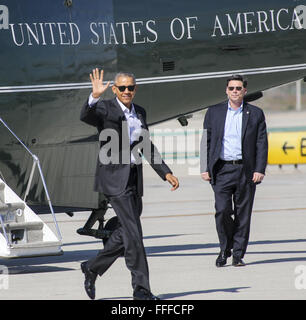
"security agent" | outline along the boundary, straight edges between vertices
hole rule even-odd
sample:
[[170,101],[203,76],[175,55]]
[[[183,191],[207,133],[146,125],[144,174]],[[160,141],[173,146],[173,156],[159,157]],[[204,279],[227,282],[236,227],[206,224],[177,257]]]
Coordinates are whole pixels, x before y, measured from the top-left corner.
[[[268,147],[265,117],[261,109],[243,101],[246,91],[247,83],[241,75],[234,75],[227,80],[226,93],[229,98],[226,102],[209,107],[204,120],[204,127],[207,131],[207,159],[201,159],[201,175],[204,180],[211,183],[215,197],[215,215],[216,227],[221,250],[216,260],[216,266],[221,267],[225,265],[229,256],[233,255],[232,266],[245,266],[243,259],[247,248],[249,237],[252,208],[257,184],[261,183],[264,178],[267,163]],[[206,153],[201,150],[201,156]],[[204,162],[207,166],[203,167]]]
[[[92,84],[92,93],[81,110],[81,120],[90,125],[97,127],[100,135],[105,130],[110,129],[117,133],[119,146],[119,163],[102,163],[99,156],[95,179],[95,191],[104,193],[118,217],[119,225],[113,232],[102,250],[93,258],[81,264],[82,272],[86,275],[84,284],[86,292],[91,299],[95,299],[95,282],[98,275],[103,275],[115,261],[119,257],[124,253],[126,264],[131,273],[132,278],[133,296],[134,300],[157,300],[158,298],[151,293],[149,278],[149,271],[142,236],[142,229],[140,219],[142,208],[143,182],[142,164],[136,153],[129,151],[130,164],[123,161],[123,156],[127,150],[124,138],[129,137],[128,150],[134,150],[140,136],[137,132],[148,129],[145,110],[132,102],[137,88],[135,78],[131,73],[120,73],[116,75],[112,89],[116,97],[111,100],[104,100],[100,98],[111,83],[103,84],[103,70],[94,69],[90,77]],[[145,143],[150,145],[150,154],[144,154],[148,162],[161,178],[168,181],[172,186],[172,190],[176,190],[179,186],[178,179],[172,173],[168,166],[164,163],[152,142],[148,139]],[[101,141],[101,150],[109,142]],[[143,136],[148,138],[148,134]]]

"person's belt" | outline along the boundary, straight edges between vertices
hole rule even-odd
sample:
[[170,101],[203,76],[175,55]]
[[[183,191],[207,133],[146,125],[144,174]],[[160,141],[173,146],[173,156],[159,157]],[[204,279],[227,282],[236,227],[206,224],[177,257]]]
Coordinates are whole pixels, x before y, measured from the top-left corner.
[[238,164],[242,164],[243,162],[243,160],[242,159],[236,160],[230,160],[228,161],[220,159],[221,163],[226,164],[235,164],[233,165]]

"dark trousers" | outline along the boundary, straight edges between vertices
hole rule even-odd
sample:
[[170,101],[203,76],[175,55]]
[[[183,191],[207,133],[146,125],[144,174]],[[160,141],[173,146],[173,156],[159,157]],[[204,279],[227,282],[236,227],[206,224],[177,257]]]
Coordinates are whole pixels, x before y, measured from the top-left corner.
[[215,184],[212,185],[215,196],[215,205],[216,213],[215,215],[216,227],[220,244],[220,249],[223,251],[233,249],[233,255],[238,258],[243,258],[247,248],[249,237],[252,210],[255,194],[256,186],[253,182],[246,179],[242,164],[226,164],[218,162],[216,170],[216,177]]
[[149,278],[149,272],[143,240],[142,229],[140,220],[140,216],[142,212],[142,200],[137,193],[137,172],[136,168],[131,169],[131,170],[128,184],[124,192],[117,196],[107,196],[119,220],[119,226],[113,232],[111,236],[106,243],[103,250],[99,251],[96,257],[88,261],[88,265],[91,271],[98,273],[100,276],[106,272],[110,266],[114,263],[117,258],[124,254],[126,264],[132,275],[132,286],[134,290],[140,287],[150,291]]

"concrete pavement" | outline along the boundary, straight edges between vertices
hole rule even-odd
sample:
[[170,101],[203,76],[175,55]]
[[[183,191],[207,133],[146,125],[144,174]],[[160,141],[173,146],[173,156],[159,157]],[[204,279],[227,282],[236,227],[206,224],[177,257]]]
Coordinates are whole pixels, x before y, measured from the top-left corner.
[[[237,268],[231,266],[231,257],[224,268],[216,268],[214,263],[219,251],[214,219],[213,194],[208,185],[195,176],[180,177],[181,188],[175,192],[171,192],[169,186],[158,178],[146,178],[144,208],[142,220],[145,244],[150,268],[152,291],[163,299],[200,299],[306,299],[306,272],[306,212],[306,198],[305,194],[306,168],[294,169],[289,167],[284,169],[269,168],[265,181],[257,190],[252,221],[249,247],[245,258],[246,266]],[[83,288],[83,276],[80,270],[80,262],[92,257],[102,245],[97,239],[78,235],[75,230],[84,224],[89,212],[77,213],[71,218],[65,214],[57,215],[63,238],[64,255],[60,256],[31,258],[10,260],[0,260],[0,264],[9,268],[9,289],[0,289],[0,299],[88,299]],[[132,295],[130,274],[125,265],[124,259],[120,258],[105,275],[97,280],[97,299],[131,299]],[[53,228],[51,215],[41,215],[45,221],[49,221]],[[106,216],[110,217],[114,214],[110,209]]]

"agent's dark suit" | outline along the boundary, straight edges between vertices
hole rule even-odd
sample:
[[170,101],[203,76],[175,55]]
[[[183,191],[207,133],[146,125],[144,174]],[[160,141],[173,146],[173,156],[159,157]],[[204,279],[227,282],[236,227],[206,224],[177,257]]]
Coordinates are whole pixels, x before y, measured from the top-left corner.
[[[118,147],[105,153],[106,160],[111,158],[115,161],[104,162],[103,158],[98,158],[96,172],[94,189],[99,192],[103,192],[110,202],[119,220],[120,224],[106,243],[104,249],[100,251],[96,257],[88,261],[88,265],[90,270],[101,275],[109,268],[116,259],[124,253],[126,264],[132,275],[132,284],[134,291],[139,288],[143,288],[150,291],[149,279],[149,272],[142,237],[142,230],[140,220],[142,209],[143,181],[142,163],[135,165],[129,163],[131,151],[137,142],[130,146],[129,137],[125,116],[116,98],[111,100],[100,100],[93,106],[89,108],[88,100],[83,107],[81,113],[81,120],[90,125],[97,127],[99,134],[110,131],[117,136]],[[167,173],[172,173],[168,166],[162,161],[158,152],[148,137],[148,135],[144,135],[142,139],[147,139],[146,143],[150,145],[150,154],[143,154],[146,158],[158,175],[164,180]],[[141,121],[143,129],[147,129],[146,117],[146,113],[144,109],[134,103],[134,107],[138,118]],[[101,142],[101,149],[107,146],[108,140]],[[119,163],[115,162],[119,159]]]
[[[227,164],[220,161],[220,157],[226,117],[228,108],[228,101],[214,106],[209,107],[204,120],[204,129],[207,129],[207,165],[206,172],[209,172],[212,187],[215,195],[216,221],[216,225],[220,243],[221,251],[229,250],[233,248],[233,255],[241,259],[244,255],[247,247],[249,235],[251,215],[256,186],[252,180],[254,172],[265,174],[267,162],[268,147],[265,118],[262,109],[247,103],[243,103],[242,126],[242,164]],[[233,213],[235,217],[234,221],[231,217]]]

